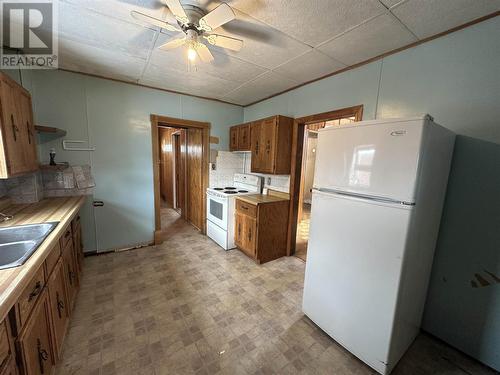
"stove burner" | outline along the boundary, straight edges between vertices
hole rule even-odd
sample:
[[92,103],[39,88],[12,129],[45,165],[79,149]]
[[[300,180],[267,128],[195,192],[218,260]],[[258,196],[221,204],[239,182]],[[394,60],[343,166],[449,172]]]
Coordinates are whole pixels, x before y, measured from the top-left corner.
[[227,190],[223,192],[226,194],[237,194],[237,191],[231,190]]
[[225,189],[223,188],[214,188],[214,190],[219,191],[221,191]]
[[223,189],[228,190],[236,190],[236,188],[234,187],[226,187]]
[[238,190],[238,193],[248,193],[248,190]]

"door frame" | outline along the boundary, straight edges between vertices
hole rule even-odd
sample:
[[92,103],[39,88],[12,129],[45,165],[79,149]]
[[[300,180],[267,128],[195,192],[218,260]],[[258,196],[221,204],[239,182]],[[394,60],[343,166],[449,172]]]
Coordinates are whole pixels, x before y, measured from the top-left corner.
[[363,116],[363,105],[349,107],[330,111],[312,115],[296,118],[293,123],[291,158],[290,189],[290,199],[288,229],[287,250],[287,256],[293,255],[295,251],[300,192],[302,173],[302,161],[304,141],[305,126],[309,124],[333,120],[346,117],[355,117],[355,121],[361,121]]
[[174,118],[160,115],[150,114],[151,125],[152,147],[153,178],[154,192],[154,207],[155,223],[154,240],[155,244],[161,243],[161,218],[160,211],[161,207],[160,186],[159,155],[158,132],[159,126],[163,126],[190,129],[198,129],[202,131],[202,187],[201,191],[202,213],[202,219],[203,221],[201,231],[204,235],[206,232],[206,196],[205,192],[208,187],[209,175],[209,168],[208,163],[209,159],[210,139],[210,132],[211,124],[208,122],[204,122]]

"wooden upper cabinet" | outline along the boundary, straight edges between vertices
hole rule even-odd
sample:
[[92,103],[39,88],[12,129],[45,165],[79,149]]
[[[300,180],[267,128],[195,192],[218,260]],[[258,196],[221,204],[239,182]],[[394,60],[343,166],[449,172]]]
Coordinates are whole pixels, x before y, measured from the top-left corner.
[[293,119],[282,116],[274,116],[252,123],[251,131],[251,150],[252,154],[251,165],[251,172],[257,173],[274,174],[290,174],[291,156],[291,147]]
[[0,142],[0,178],[5,178],[29,172],[35,171],[38,167],[34,126],[30,94],[23,88],[10,78],[4,74],[0,73]]
[[230,151],[238,151],[238,127],[236,126],[234,126],[230,128]]
[[246,124],[238,125],[230,128],[230,151],[250,151],[250,123]]

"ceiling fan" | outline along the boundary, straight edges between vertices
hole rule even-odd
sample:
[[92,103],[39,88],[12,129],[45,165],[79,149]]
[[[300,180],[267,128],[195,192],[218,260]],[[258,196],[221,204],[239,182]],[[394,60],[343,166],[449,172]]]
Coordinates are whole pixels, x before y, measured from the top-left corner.
[[209,13],[198,7],[191,5],[182,5],[179,0],[161,0],[163,4],[167,6],[173,14],[177,21],[177,26],[152,16],[136,11],[131,11],[131,15],[136,19],[153,25],[169,31],[182,31],[182,33],[160,46],[159,49],[164,50],[171,50],[182,46],[186,46],[188,59],[193,63],[198,55],[200,60],[207,63],[213,61],[214,58],[208,47],[202,42],[206,40],[209,44],[234,51],[238,51],[242,48],[243,44],[242,40],[212,33],[212,31],[234,19],[235,15],[231,7],[223,2]]

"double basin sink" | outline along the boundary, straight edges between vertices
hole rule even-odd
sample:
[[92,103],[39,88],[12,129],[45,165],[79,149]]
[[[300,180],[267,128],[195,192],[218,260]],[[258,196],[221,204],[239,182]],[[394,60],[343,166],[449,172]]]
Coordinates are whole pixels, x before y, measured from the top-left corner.
[[44,240],[51,232],[57,226],[58,222],[48,222],[50,223],[32,224],[0,228],[0,270],[19,266],[25,263],[28,259],[37,249]]

